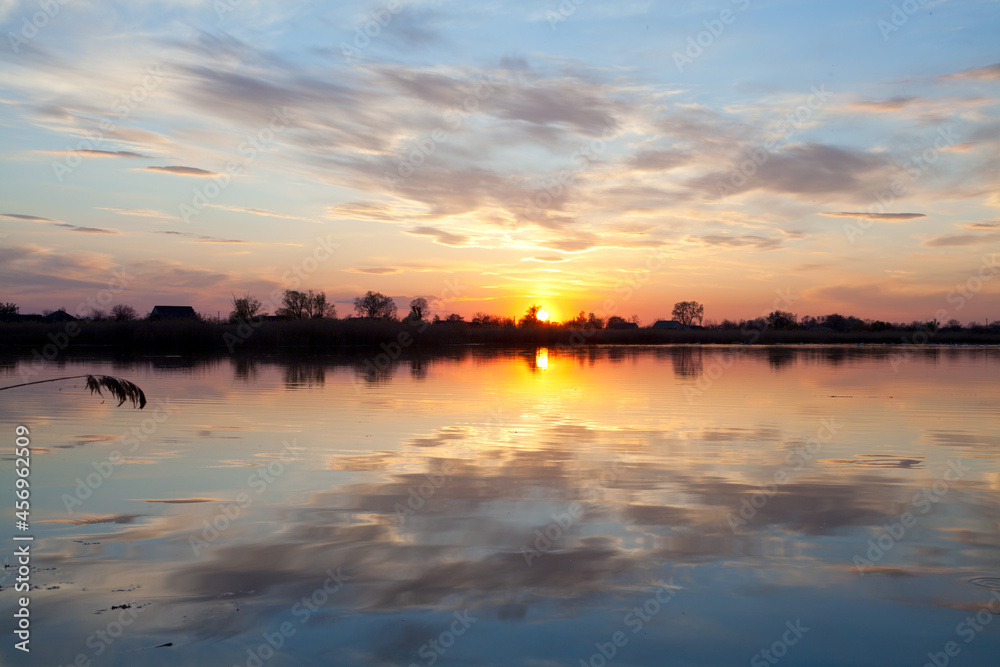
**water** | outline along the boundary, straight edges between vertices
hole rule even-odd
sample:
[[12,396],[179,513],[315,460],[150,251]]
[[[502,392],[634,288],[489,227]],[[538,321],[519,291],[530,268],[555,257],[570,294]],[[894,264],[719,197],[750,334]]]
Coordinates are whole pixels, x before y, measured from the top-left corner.
[[[1,572],[2,664],[289,665],[723,665],[738,664],[923,665],[935,657],[957,665],[993,665],[1000,651],[1000,584],[1000,350],[927,348],[909,356],[890,348],[706,348],[696,347],[489,352],[470,350],[385,364],[386,359],[230,360],[73,361],[47,367],[33,379],[88,373],[122,375],[142,386],[151,402],[142,412],[90,396],[79,381],[40,385],[0,393],[5,440],[0,479],[13,490],[15,425],[31,430],[31,656],[14,650],[15,542],[0,540],[0,558],[13,566]],[[14,536],[13,493],[8,491],[4,535]],[[0,384],[21,382],[17,363],[6,364]]]

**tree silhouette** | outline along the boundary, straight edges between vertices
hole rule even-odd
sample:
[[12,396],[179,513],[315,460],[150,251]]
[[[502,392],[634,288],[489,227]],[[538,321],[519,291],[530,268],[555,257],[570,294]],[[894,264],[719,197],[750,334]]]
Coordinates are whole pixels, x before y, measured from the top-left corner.
[[293,319],[316,319],[324,317],[336,317],[335,307],[331,304],[327,304],[325,292],[314,293],[312,289],[305,293],[293,290],[286,290],[283,297],[283,307],[277,310],[275,314]]
[[138,315],[135,309],[131,306],[123,304],[117,304],[111,308],[111,318],[117,321],[132,321],[137,319]]
[[429,310],[429,304],[425,297],[419,297],[412,300],[409,305],[410,309],[409,318],[417,320],[422,320]]
[[683,301],[675,304],[672,313],[672,317],[683,325],[690,326],[697,320],[700,326],[703,319],[704,313],[704,306],[696,301]]
[[542,323],[537,319],[537,314],[541,309],[540,305],[535,304],[529,307],[518,322],[518,327],[530,327],[537,326]]
[[365,295],[354,299],[354,307],[359,316],[376,319],[386,319],[393,320],[396,316],[397,308],[391,297],[369,290]]
[[262,305],[260,301],[248,293],[241,297],[237,297],[232,293],[232,299],[233,309],[229,316],[229,321],[233,323],[247,322],[263,314],[261,312]]

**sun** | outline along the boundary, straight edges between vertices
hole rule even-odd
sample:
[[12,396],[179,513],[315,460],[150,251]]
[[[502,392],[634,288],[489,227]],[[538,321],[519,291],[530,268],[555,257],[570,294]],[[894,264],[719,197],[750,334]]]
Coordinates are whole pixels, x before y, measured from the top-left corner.
[[542,321],[547,321],[551,315],[545,309],[541,309],[537,311],[536,316],[537,320]]

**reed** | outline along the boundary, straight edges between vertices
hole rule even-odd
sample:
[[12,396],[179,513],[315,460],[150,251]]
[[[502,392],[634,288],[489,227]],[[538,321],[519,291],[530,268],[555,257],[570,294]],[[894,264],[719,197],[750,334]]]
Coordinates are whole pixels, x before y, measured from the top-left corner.
[[143,409],[147,403],[146,397],[142,389],[137,385],[125,379],[112,376],[98,375],[97,376],[86,374],[41,380],[0,387],[0,391],[21,387],[52,382],[64,381],[74,379],[86,378],[85,387],[90,390],[92,395],[96,394],[103,397],[102,389],[108,392],[113,398],[118,399],[118,407],[130,400],[134,408]]

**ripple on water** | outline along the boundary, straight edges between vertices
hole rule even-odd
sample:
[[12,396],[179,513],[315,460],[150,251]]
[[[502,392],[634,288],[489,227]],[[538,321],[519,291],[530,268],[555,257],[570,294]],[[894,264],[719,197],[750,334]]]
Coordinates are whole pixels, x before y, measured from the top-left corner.
[[1000,577],[977,577],[969,580],[969,583],[981,587],[997,591],[1000,591]]

